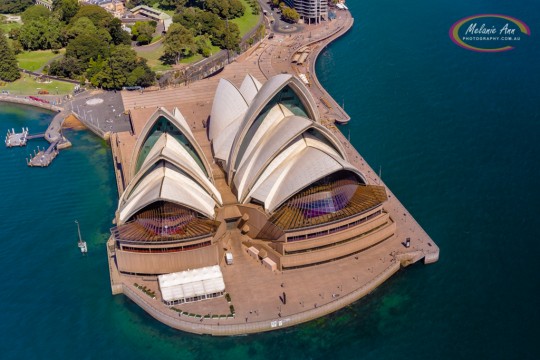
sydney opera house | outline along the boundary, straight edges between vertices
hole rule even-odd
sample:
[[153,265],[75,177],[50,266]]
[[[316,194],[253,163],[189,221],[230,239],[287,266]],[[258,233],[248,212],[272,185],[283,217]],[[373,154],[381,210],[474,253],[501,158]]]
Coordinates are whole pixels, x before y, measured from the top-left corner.
[[180,111],[158,108],[150,117],[137,138],[128,168],[124,169],[127,185],[120,199],[112,234],[116,266],[121,274],[140,276],[158,276],[163,303],[174,304],[221,296],[227,285],[220,272],[226,250],[222,240],[237,233],[244,249],[266,266],[269,272],[285,272],[295,269],[310,268],[351,256],[391,238],[397,227],[383,206],[388,198],[384,187],[370,183],[366,177],[352,162],[344,145],[331,130],[321,124],[315,100],[299,79],[286,73],[270,78],[263,84],[248,74],[239,87],[225,79],[219,80],[206,130],[206,145],[199,143]]

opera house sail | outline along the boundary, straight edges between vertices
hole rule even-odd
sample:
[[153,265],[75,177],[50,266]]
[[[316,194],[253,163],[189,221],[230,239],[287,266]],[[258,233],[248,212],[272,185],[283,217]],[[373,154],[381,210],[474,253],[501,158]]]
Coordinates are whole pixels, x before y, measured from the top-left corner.
[[209,135],[216,158],[222,165],[227,175],[229,185],[237,197],[242,212],[249,214],[249,234],[273,259],[280,270],[316,265],[350,255],[384,240],[394,233],[395,225],[382,206],[387,197],[384,187],[369,184],[363,174],[348,161],[346,149],[333,133],[321,124],[314,99],[299,79],[286,73],[272,77],[263,86],[251,76],[246,77],[239,89],[227,80],[221,79],[217,89],[211,115]]
[[[133,274],[160,274],[201,267],[217,263],[217,249],[213,239],[219,225],[216,219],[216,207],[221,205],[221,197],[214,185],[209,164],[181,113],[176,108],[172,114],[164,109],[158,109],[149,120],[139,137],[132,155],[129,184],[120,198],[116,218],[117,226],[111,230],[116,242],[116,260],[120,271]],[[189,250],[197,249],[197,256],[191,256]]]

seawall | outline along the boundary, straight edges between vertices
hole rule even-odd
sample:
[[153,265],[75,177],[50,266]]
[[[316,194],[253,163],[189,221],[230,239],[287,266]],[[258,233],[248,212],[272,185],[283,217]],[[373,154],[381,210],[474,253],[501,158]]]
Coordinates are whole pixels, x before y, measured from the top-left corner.
[[52,111],[59,112],[63,110],[63,107],[30,99],[26,97],[19,97],[10,95],[2,94],[0,97],[0,102],[4,102],[20,104],[28,105],[38,107]]

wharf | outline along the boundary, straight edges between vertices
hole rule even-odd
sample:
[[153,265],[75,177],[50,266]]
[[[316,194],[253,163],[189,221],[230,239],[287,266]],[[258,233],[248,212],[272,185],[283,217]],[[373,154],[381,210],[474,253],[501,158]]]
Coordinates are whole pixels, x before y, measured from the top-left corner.
[[39,147],[34,152],[32,157],[26,159],[27,165],[31,167],[45,167],[49,166],[59,153],[60,149],[70,148],[71,144],[63,135],[61,129],[67,113],[63,111],[57,114],[53,119],[45,132],[36,134],[30,135],[28,128],[23,128],[20,133],[16,133],[14,129],[8,130],[5,141],[6,147],[10,148],[16,146],[22,147],[27,145],[27,141],[32,139],[43,138],[47,140],[50,144],[47,149],[44,148],[40,150]]
[[58,149],[58,145],[60,141],[59,139],[53,143],[46,149],[39,150],[38,146],[38,151],[34,153],[34,157],[27,159],[28,166],[33,167],[44,167],[49,166],[59,153]]
[[[112,293],[117,294],[123,293],[153,317],[173,328],[193,333],[225,336],[269,331],[291,326],[315,319],[340,309],[367,295],[403,267],[422,260],[427,264],[438,261],[439,251],[437,246],[333,123],[348,121],[349,117],[318,83],[314,71],[315,56],[331,41],[346,32],[352,25],[353,21],[348,12],[342,12],[341,17],[329,23],[306,26],[303,33],[275,35],[274,39],[265,39],[227,66],[219,75],[185,85],[147,93],[122,92],[124,106],[131,114],[133,133],[111,134],[111,144],[119,193],[123,192],[130,179],[123,169],[129,169],[134,146],[149,116],[160,106],[171,110],[176,106],[181,111],[207,157],[212,160],[210,143],[206,135],[205,125],[211,111],[214,94],[220,78],[226,78],[238,86],[248,72],[262,82],[271,76],[284,72],[296,74],[301,71],[313,82],[309,89],[316,100],[323,124],[337,135],[347,150],[347,158],[364,173],[370,184],[385,186],[389,197],[385,209],[397,226],[396,234],[374,246],[345,258],[307,268],[275,272],[270,271],[248,255],[246,244],[250,240],[237,229],[231,230],[219,239],[220,247],[227,248],[234,256],[234,265],[226,265],[224,259],[219,260],[226,287],[236,311],[234,316],[229,316],[229,305],[223,297],[179,305],[173,310],[161,301],[156,276],[136,276],[119,273],[116,267],[114,237],[108,238],[107,247]],[[291,57],[303,46],[313,47],[303,68],[299,70],[291,65]],[[218,190],[223,194],[231,193],[221,170],[214,165],[213,174]],[[135,287],[134,283],[145,286],[157,295],[154,299]],[[279,298],[284,291],[288,302],[284,305]],[[406,248],[403,243],[408,237],[412,245]],[[307,37],[309,33],[317,34],[317,38]]]
[[26,146],[28,138],[29,138],[29,133],[28,128],[22,128],[22,130],[20,133],[16,133],[14,129],[8,130],[6,135],[5,142],[6,147],[21,147]]

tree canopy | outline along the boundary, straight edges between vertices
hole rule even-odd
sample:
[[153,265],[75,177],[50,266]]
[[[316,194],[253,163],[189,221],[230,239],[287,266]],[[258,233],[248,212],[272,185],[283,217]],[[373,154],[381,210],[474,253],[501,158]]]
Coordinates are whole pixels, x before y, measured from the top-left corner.
[[172,23],[164,39],[164,58],[169,60],[167,62],[178,64],[183,57],[187,57],[193,54],[196,48],[193,34],[187,29],[179,23]]
[[188,0],[160,0],[158,1],[161,9],[173,10],[175,9],[184,7],[187,4]]
[[0,80],[11,82],[16,80],[20,77],[20,73],[18,69],[17,61],[14,54],[2,29],[0,29]]
[[156,26],[146,21],[137,21],[132,28],[132,39],[136,41],[140,44],[147,44],[152,41],[153,35],[156,29]]
[[66,28],[64,32],[64,36],[67,42],[75,38],[79,35],[85,33],[96,34],[97,29],[91,20],[86,17],[80,17],[72,24]]
[[243,4],[238,0],[205,0],[205,8],[213,13],[219,15],[223,19],[231,19],[242,16],[245,12],[245,8]]
[[285,21],[297,23],[300,17],[298,13],[295,9],[285,6],[284,6],[281,8],[282,12],[282,16]]
[[21,15],[21,18],[24,23],[27,23],[32,21],[46,19],[50,17],[51,16],[51,12],[45,7],[40,5],[29,6]]
[[199,36],[204,35],[208,36],[213,45],[225,49],[236,50],[239,48],[240,38],[240,32],[238,26],[230,21],[221,19],[217,14],[196,8],[191,7],[184,9],[173,17],[173,21],[191,30],[195,36]]
[[101,87],[105,89],[120,89],[124,86],[142,86],[144,87],[152,85],[155,79],[155,74],[149,69],[145,59],[139,58],[134,50],[130,46],[124,45],[119,45],[114,47],[108,60],[102,60],[98,57],[98,61],[93,61],[88,71],[92,75],[90,79],[91,83],[95,86]]
[[53,0],[53,11],[59,15],[59,19],[67,23],[76,15],[80,8],[78,0]]
[[0,13],[4,13],[9,14],[19,13],[25,11],[26,9],[34,4],[34,0],[4,0],[0,1]]
[[45,19],[34,20],[24,24],[19,33],[19,40],[24,49],[28,50],[59,49],[62,47],[62,25],[59,20],[50,17]]
[[95,26],[99,28],[104,27],[108,28],[110,25],[114,17],[104,9],[97,5],[93,5],[85,4],[87,5],[82,5],[75,15],[71,19],[72,23],[76,22],[79,18],[84,17],[90,19]]
[[107,40],[102,38],[101,36],[97,36],[97,30],[96,33],[82,33],[71,41],[66,48],[66,57],[71,57],[79,59],[84,63],[88,63],[90,59],[96,59],[100,56],[104,57],[108,54],[110,45]]

